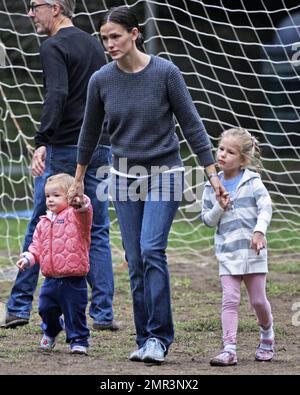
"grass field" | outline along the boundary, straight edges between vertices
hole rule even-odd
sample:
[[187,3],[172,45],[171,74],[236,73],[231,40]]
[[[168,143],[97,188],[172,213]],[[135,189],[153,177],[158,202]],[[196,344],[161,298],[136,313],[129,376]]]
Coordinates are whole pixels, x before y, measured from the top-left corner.
[[[175,260],[170,256],[170,264],[173,310],[175,325],[175,340],[163,365],[159,366],[129,362],[127,358],[130,351],[135,348],[131,301],[127,271],[125,265],[115,265],[115,286],[116,290],[114,303],[115,317],[121,326],[119,332],[92,332],[92,343],[88,357],[71,356],[63,334],[59,335],[57,347],[50,353],[41,352],[38,348],[41,332],[39,327],[40,321],[35,300],[32,318],[29,325],[12,330],[0,329],[0,352],[1,374],[75,374],[116,375],[120,374],[137,375],[166,375],[177,374],[181,375],[216,374],[300,374],[300,359],[298,340],[300,327],[292,324],[293,314],[292,307],[300,300],[299,263],[271,263],[268,284],[268,295],[272,305],[276,332],[276,357],[272,363],[258,363],[254,361],[255,348],[258,342],[258,329],[253,311],[249,307],[244,287],[240,311],[238,352],[239,362],[238,366],[229,368],[211,368],[208,363],[210,358],[220,349],[221,343],[220,305],[221,296],[216,264],[212,259],[205,265],[196,261],[186,262]],[[0,287],[1,300],[5,301],[9,293],[11,282],[1,282]]]
[[[39,327],[40,319],[37,313],[37,297],[35,300],[32,318],[29,325],[13,330],[0,329],[0,374],[40,374],[44,373],[63,374],[92,374],[165,375],[178,374],[182,375],[213,374],[300,374],[300,357],[298,341],[300,328],[297,321],[297,311],[293,310],[300,301],[300,246],[295,239],[293,231],[273,229],[268,238],[271,249],[270,260],[270,271],[267,288],[272,307],[275,322],[277,355],[272,363],[254,363],[254,354],[258,341],[258,331],[255,316],[247,301],[246,293],[244,288],[240,310],[239,333],[239,363],[237,367],[223,369],[211,368],[208,363],[210,358],[220,349],[221,341],[220,306],[221,296],[217,266],[211,251],[213,232],[209,229],[179,223],[174,225],[170,238],[169,263],[171,275],[172,297],[175,328],[175,339],[165,363],[161,367],[139,363],[128,362],[128,355],[135,347],[131,297],[126,265],[122,264],[123,258],[120,240],[117,235],[117,225],[113,225],[112,229],[114,249],[115,295],[114,303],[115,317],[121,328],[119,332],[92,332],[92,343],[88,357],[71,356],[61,333],[56,349],[51,353],[41,353],[38,348],[41,332]],[[10,253],[18,255],[26,226],[26,221],[1,220],[0,225],[0,234],[5,235],[9,228]],[[0,306],[4,306],[12,285],[12,281],[0,282]],[[1,267],[13,266],[7,259],[6,240],[1,238],[0,248],[2,252]],[[199,255],[189,254],[189,248],[197,248]],[[284,243],[288,244],[285,253],[278,256],[278,251],[282,251]]]
[[[214,230],[203,226],[198,220],[193,222],[176,222],[173,224],[169,239],[169,252],[174,254],[179,251],[180,255],[184,252],[188,253],[199,254],[207,253],[211,256],[213,249],[213,238]],[[27,220],[21,219],[0,219],[0,266],[5,266],[9,264],[7,257],[8,255],[17,257],[22,247],[23,240],[25,233],[27,224]],[[271,253],[276,254],[300,254],[300,242],[299,238],[300,224],[293,229],[290,229],[284,225],[276,223],[269,228],[267,237],[268,239],[268,248]],[[122,244],[120,239],[118,225],[113,217],[112,219],[111,232],[111,241],[115,250],[121,253],[122,249]]]

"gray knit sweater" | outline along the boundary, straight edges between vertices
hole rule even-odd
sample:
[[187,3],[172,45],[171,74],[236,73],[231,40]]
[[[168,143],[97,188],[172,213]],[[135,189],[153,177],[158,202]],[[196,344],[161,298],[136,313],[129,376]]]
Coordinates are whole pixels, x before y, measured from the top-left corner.
[[128,167],[139,165],[145,166],[150,171],[152,166],[182,166],[179,150],[179,142],[175,130],[174,114],[177,119],[187,140],[198,157],[201,165],[206,166],[214,163],[208,136],[190,95],[180,71],[174,64],[166,60],[152,55],[150,62],[142,71],[134,73],[127,73],[120,70],[115,61],[104,66],[92,76],[89,83],[86,109],[78,144],[78,163],[84,165],[88,164],[101,133],[101,126],[105,116],[106,127],[110,135],[113,157],[113,165],[116,170],[120,170],[119,163],[119,158],[127,158]]

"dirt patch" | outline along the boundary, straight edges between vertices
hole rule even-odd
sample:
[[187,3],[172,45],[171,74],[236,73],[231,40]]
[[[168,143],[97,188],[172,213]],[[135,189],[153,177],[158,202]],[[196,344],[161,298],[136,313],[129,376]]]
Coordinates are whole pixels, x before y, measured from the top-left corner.
[[[194,259],[182,261],[177,257],[170,260],[170,269],[172,281],[172,292],[175,327],[175,340],[163,365],[159,366],[131,362],[127,359],[129,352],[135,349],[131,299],[126,268],[121,265],[115,268],[116,289],[115,302],[115,316],[121,327],[119,332],[92,332],[92,343],[88,357],[70,355],[68,347],[65,343],[63,333],[59,337],[57,346],[52,353],[41,352],[37,347],[42,333],[39,328],[40,320],[37,311],[36,301],[30,325],[12,330],[0,329],[0,356],[1,374],[48,374],[67,375],[71,374],[116,375],[166,375],[258,374],[289,375],[300,374],[300,356],[299,349],[300,319],[292,309],[300,302],[299,273],[284,273],[274,272],[269,274],[268,279],[270,286],[270,301],[272,305],[276,332],[276,357],[272,363],[259,363],[254,361],[255,349],[258,343],[258,331],[254,314],[249,306],[244,288],[240,311],[238,354],[238,366],[228,368],[211,368],[208,363],[210,358],[221,348],[221,329],[219,316],[221,296],[216,264],[212,258],[204,262],[198,262]],[[1,282],[0,287],[1,302],[5,302],[11,286],[11,282]]]

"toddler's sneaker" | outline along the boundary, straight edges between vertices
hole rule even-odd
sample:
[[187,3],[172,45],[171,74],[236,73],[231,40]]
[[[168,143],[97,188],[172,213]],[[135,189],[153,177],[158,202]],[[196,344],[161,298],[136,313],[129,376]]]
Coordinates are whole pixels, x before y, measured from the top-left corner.
[[274,346],[275,342],[274,339],[262,339],[261,338],[260,343],[256,350],[255,359],[258,361],[268,361],[268,362],[272,360],[274,356]]
[[143,362],[148,363],[156,363],[160,364],[160,363],[164,362],[164,356],[166,351],[166,347],[156,338],[149,338],[146,342],[144,346],[144,353],[142,359]]
[[213,366],[232,366],[237,365],[237,356],[236,352],[229,350],[224,350],[220,353],[210,361],[210,365]]
[[41,340],[40,344],[40,348],[43,350],[49,351],[52,350],[55,346],[56,342],[55,341],[55,337],[50,337],[45,334],[44,334]]
[[71,346],[71,353],[74,354],[88,355],[88,352],[87,347],[80,345],[75,345]]

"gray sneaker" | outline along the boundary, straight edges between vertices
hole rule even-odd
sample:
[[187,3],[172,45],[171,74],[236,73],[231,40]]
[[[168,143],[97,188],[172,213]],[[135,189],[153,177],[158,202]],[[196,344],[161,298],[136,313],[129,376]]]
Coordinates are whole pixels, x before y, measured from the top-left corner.
[[135,362],[142,362],[143,360],[144,351],[144,347],[142,347],[132,352],[129,357],[129,360]]
[[102,324],[95,322],[93,324],[93,329],[97,331],[102,331],[106,330],[115,331],[119,330],[119,326],[116,321],[115,322],[114,320],[107,323]]
[[24,318],[20,317],[10,314],[7,311],[6,315],[5,320],[2,324],[1,322],[1,328],[9,329],[11,328],[15,328],[19,326],[27,325],[29,323],[29,319]]
[[164,356],[166,351],[166,347],[156,338],[149,338],[145,344],[144,349],[144,354],[142,360],[143,362],[148,363],[160,363],[164,362]]

